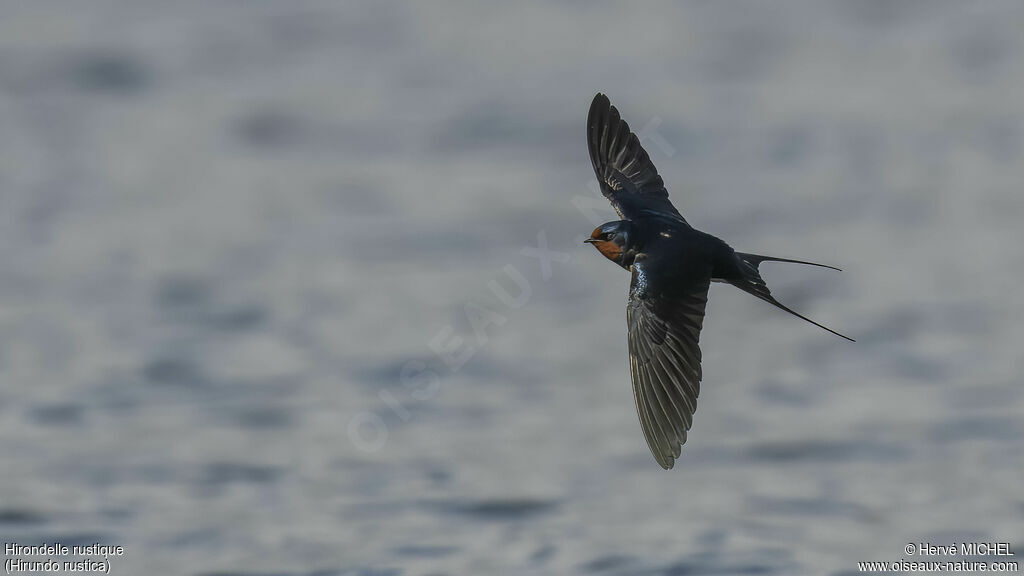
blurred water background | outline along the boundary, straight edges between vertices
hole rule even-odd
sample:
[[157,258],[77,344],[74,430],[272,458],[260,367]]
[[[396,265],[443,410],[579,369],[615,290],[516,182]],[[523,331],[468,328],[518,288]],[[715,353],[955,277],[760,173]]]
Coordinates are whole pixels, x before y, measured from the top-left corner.
[[[865,2],[520,3],[146,2],[5,3],[0,27],[0,541],[122,544],[127,554],[111,562],[114,574],[345,576],[492,574],[850,574],[859,560],[898,560],[907,542],[1011,541],[1018,549],[1024,524],[1024,395],[1021,384],[1024,181],[1024,10],[1018,2]],[[782,301],[859,340],[851,345],[727,286],[713,286],[703,336],[705,382],[691,436],[673,472],[662,472],[648,452],[635,414],[627,368],[624,315],[628,276],[578,240],[612,213],[586,212],[595,187],[584,138],[586,111],[595,92],[605,91],[644,140],[676,203],[690,222],[743,250],[839,265],[845,272],[766,264],[766,278]],[[541,241],[558,254],[546,271],[528,249]],[[459,343],[464,364],[449,364],[431,349]],[[492,280],[521,299],[509,308],[490,288]],[[490,323],[475,333],[468,313]]]

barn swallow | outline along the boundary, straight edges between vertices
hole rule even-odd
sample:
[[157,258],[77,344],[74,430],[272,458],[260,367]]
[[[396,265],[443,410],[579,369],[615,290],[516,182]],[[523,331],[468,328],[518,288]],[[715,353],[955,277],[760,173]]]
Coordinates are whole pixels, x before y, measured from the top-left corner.
[[585,242],[592,244],[602,255],[632,273],[627,310],[628,348],[635,403],[645,438],[654,458],[665,469],[672,468],[690,429],[702,378],[699,341],[710,282],[728,283],[840,337],[854,341],[782,305],[772,295],[758,271],[759,264],[766,261],[790,262],[840,270],[823,264],[737,252],[722,240],[692,227],[669,200],[665,184],[637,138],[605,95],[598,93],[592,101],[587,123],[587,139],[590,157],[602,191],[622,220],[599,225]]

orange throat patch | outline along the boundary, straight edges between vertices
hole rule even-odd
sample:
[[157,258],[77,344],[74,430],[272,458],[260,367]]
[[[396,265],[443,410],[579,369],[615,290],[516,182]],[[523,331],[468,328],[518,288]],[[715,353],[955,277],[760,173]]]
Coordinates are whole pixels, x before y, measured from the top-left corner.
[[610,260],[615,261],[622,255],[622,248],[613,242],[611,241],[600,241],[592,243],[600,253]]

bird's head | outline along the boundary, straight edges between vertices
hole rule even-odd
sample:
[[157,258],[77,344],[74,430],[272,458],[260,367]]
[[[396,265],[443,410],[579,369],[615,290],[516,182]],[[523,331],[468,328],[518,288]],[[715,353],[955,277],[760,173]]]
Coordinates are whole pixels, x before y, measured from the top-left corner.
[[590,237],[583,242],[593,245],[603,256],[627,269],[631,265],[635,252],[631,248],[630,240],[632,225],[629,221],[623,220],[606,223],[594,229]]

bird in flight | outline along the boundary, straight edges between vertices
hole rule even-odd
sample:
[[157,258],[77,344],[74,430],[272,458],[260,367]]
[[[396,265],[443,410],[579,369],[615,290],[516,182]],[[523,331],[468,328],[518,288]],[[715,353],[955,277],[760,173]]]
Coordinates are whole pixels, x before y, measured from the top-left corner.
[[757,269],[763,261],[779,261],[840,269],[816,263],[737,252],[721,239],[691,227],[670,201],[664,183],[636,136],[604,94],[598,93],[593,99],[587,121],[588,151],[602,192],[622,219],[600,225],[587,240],[605,257],[632,273],[627,309],[628,349],[635,404],[646,440],[655,460],[665,469],[672,468],[691,427],[702,376],[699,341],[710,282],[725,282],[838,336],[854,341],[784,306],[773,297]]

